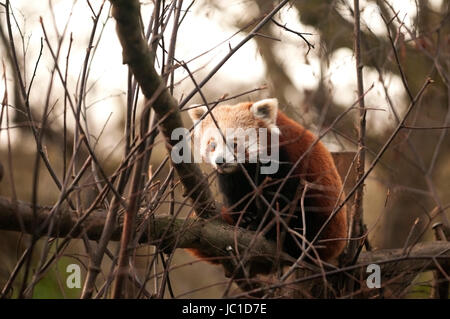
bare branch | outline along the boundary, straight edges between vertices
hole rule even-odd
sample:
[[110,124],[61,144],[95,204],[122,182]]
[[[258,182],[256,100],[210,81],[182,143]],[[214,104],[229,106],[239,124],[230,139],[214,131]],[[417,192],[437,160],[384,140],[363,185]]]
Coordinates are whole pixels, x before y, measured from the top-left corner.
[[[357,174],[357,180],[359,180],[363,177],[365,170],[365,153],[366,117],[365,101],[364,96],[363,69],[363,65],[361,53],[361,41],[360,18],[359,0],[354,0],[354,49],[356,69],[357,87],[359,100],[359,115],[358,138]],[[365,231],[365,227],[363,219],[363,206],[364,184],[363,182],[357,189],[355,193],[354,201],[351,213],[349,229],[349,239],[362,236]],[[349,241],[348,248],[346,253],[347,257],[346,263],[353,263],[357,258],[363,243],[367,242],[367,238],[363,236],[363,241],[357,240]]]
[[[240,250],[248,246],[255,236],[254,232],[242,229],[237,229],[233,226],[224,224],[215,220],[191,219],[186,220],[165,215],[155,217],[139,239],[139,243],[161,244],[167,251],[175,248],[194,248],[223,259],[223,263],[228,261],[229,254],[226,248],[235,245],[237,239]],[[357,270],[363,274],[367,265],[373,263],[379,264],[382,269],[383,281],[407,273],[407,278],[402,276],[403,284],[407,284],[414,279],[418,272],[437,269],[434,259],[438,261],[444,269],[450,261],[450,242],[438,241],[440,242],[419,243],[409,251],[405,253],[404,249],[385,249],[361,253],[357,263],[351,266],[326,271],[326,275],[330,276],[345,272]],[[23,231],[27,233],[32,233],[33,217],[33,209],[30,203],[19,201],[13,204],[7,199],[0,196],[0,230]],[[106,217],[106,212],[102,210],[96,210],[85,221],[82,226],[77,228],[71,235],[72,238],[80,238],[85,233],[90,240],[96,240],[100,238]],[[260,237],[257,242],[253,244],[249,253],[251,261],[266,262],[275,262],[278,256],[276,243]],[[52,229],[50,236],[59,237],[66,237],[76,224],[79,217],[75,212],[62,211],[54,223],[59,226]],[[36,225],[42,225],[48,217],[50,209],[43,207],[38,207],[36,218]],[[322,272],[297,279],[296,283],[321,278]],[[116,241],[120,240],[122,226],[117,226],[112,235],[111,240]],[[291,263],[295,260],[283,253],[281,260],[285,263]],[[277,288],[277,284],[257,289],[261,290]],[[26,229],[22,230],[18,219],[19,215]],[[281,281],[278,285],[288,285]],[[143,216],[138,216],[141,221]],[[177,242],[176,247],[172,245]]]
[[[155,52],[150,50],[144,37],[141,31],[140,20],[140,1],[111,0],[112,6],[112,14],[116,21],[117,33],[123,49],[123,63],[128,64],[135,78],[156,114],[160,118],[165,118],[160,125],[160,129],[166,140],[169,151],[176,142],[171,140],[172,130],[183,126],[177,102],[169,92],[165,86],[165,82],[157,73],[152,63]],[[197,164],[193,163],[174,163],[174,166],[188,195],[194,204],[195,210],[199,216],[208,217],[217,214],[215,204],[206,180]]]

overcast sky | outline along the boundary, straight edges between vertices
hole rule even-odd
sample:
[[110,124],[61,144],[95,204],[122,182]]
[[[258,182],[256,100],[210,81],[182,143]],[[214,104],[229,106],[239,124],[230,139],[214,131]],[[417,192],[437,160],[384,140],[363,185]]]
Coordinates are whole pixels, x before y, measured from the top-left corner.
[[[61,34],[69,18],[67,34],[72,33],[74,40],[70,57],[69,72],[69,87],[74,91],[84,59],[85,50],[92,25],[91,12],[86,1],[52,1],[55,22],[55,26],[48,1],[12,0],[18,23],[26,40],[26,57],[28,61],[26,72],[27,81],[31,79],[33,63],[37,58],[43,33],[38,18],[42,17],[52,45],[56,47],[56,28]],[[122,119],[124,114],[119,102],[124,101],[126,88],[127,70],[122,64],[121,49],[116,36],[113,19],[109,19],[105,26],[99,46],[95,54],[90,73],[89,92],[87,99],[88,104],[95,103],[89,108],[90,116],[90,124],[94,135],[98,134],[107,120],[110,134],[105,134],[102,145],[104,149],[110,148],[121,136],[114,136],[115,127]],[[246,1],[227,1],[227,9],[223,11],[200,9],[203,1],[197,1],[188,14],[180,29],[176,54],[177,59],[188,61],[206,51],[215,48],[190,64],[191,71],[203,67],[207,70],[211,68],[228,52],[229,48],[240,41],[245,35],[239,34],[217,47],[215,47],[237,31],[226,23],[226,18],[252,12],[252,8],[245,7]],[[276,32],[281,42],[275,42],[277,55],[283,61],[286,72],[298,89],[313,89],[317,86],[320,67],[316,51],[312,50],[308,56],[309,64],[304,61],[306,46],[296,37],[277,28]],[[236,83],[242,83],[243,91],[264,84],[264,65],[253,41],[249,41],[224,66],[212,81],[229,80]],[[335,94],[334,98],[336,102],[346,105],[352,104],[355,99],[355,77],[348,74],[355,74],[353,54],[350,49],[343,48],[335,51],[332,56],[329,68],[325,73],[333,85],[336,92],[347,91],[351,94]],[[374,83],[375,87],[367,96],[368,104],[373,107],[384,108],[387,112],[378,112],[377,118],[369,123],[374,128],[381,129],[389,116],[381,86],[375,71],[365,68],[366,87]],[[48,84],[48,76],[53,64],[51,57],[44,45],[44,55],[38,69],[35,85],[42,88],[32,90],[31,101],[40,102]],[[320,34],[313,28],[299,24],[298,13],[293,7],[282,11],[278,18],[294,30],[313,33],[310,41],[317,44],[320,40]],[[384,35],[385,31],[375,5],[367,5],[367,1],[361,1],[363,23],[365,23],[377,34]],[[414,0],[391,0],[395,9],[400,11],[400,15],[408,26],[415,13]],[[387,75],[390,90],[396,102],[400,102],[403,92],[399,77]],[[142,6],[144,23],[148,20],[153,8],[151,1],[144,1]],[[69,42],[67,37],[62,47],[60,64],[63,71]],[[56,80],[59,86],[55,93],[54,100],[62,98],[60,82]],[[179,80],[187,75],[180,69],[176,75]],[[182,96],[185,87],[174,92],[176,97]],[[100,1],[91,1],[95,11],[99,8]],[[433,6],[438,6],[443,0],[429,0]],[[4,86],[1,80],[0,95],[3,98]],[[107,19],[106,9],[101,20],[103,24]],[[171,29],[170,22],[165,34],[169,37]],[[16,40],[21,40],[15,27]],[[10,70],[6,71],[11,82]],[[3,57],[4,48],[0,48],[0,52]],[[4,142],[4,130],[1,138]],[[187,6],[191,1],[184,1]],[[109,8],[108,1],[105,8]],[[350,19],[350,15],[343,15]]]

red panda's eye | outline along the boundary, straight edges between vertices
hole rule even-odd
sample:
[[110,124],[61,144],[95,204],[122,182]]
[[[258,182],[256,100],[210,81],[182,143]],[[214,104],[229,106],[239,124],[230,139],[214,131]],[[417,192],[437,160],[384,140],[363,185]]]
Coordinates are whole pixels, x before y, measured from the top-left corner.
[[209,148],[211,152],[214,152],[216,148],[216,143],[214,141],[210,141],[209,144]]

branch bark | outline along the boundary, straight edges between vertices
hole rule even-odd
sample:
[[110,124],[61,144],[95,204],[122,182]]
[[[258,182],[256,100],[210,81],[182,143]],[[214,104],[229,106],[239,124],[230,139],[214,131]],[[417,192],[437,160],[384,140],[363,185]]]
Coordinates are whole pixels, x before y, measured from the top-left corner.
[[[177,102],[168,90],[163,79],[159,76],[152,63],[155,52],[151,51],[141,30],[140,19],[140,5],[139,1],[121,0],[111,0],[112,8],[112,15],[116,21],[116,26],[117,34],[123,49],[123,63],[129,66],[143,93],[156,114],[162,121],[159,128],[166,140],[169,152],[174,145],[178,142],[171,139],[171,133],[176,128],[184,127],[180,114]],[[187,194],[192,201],[196,212],[200,216],[206,218],[217,214],[215,203],[207,182],[198,165],[192,161],[189,163],[173,163],[174,168],[178,174]]]
[[[361,53],[361,41],[360,18],[359,0],[354,0],[354,49],[356,70],[357,85],[359,108],[358,145],[357,170],[357,181],[363,177],[365,170],[365,144],[366,122],[366,115],[364,89],[363,74],[363,65]],[[349,238],[354,238],[361,237],[365,231],[365,227],[363,219],[363,209],[364,183],[362,183],[358,188],[355,193],[354,201],[351,214],[349,229]],[[345,262],[348,264],[352,262],[357,256],[360,247],[364,242],[367,243],[367,238],[363,237],[362,241],[358,240],[354,240],[350,241],[347,250],[347,260]]]
[[[161,215],[152,219],[150,223],[145,223],[145,216],[138,216],[138,224],[145,229],[137,242],[155,245],[162,241],[162,245],[167,251],[176,248],[194,248],[213,256],[222,257],[230,257],[226,249],[228,246],[235,247],[235,241],[237,237],[238,249],[246,249],[256,233],[229,225],[215,219],[208,220],[191,218],[189,219],[175,218],[169,215]],[[49,216],[51,208],[37,207],[36,220],[33,225],[33,206],[29,203],[18,201],[12,203],[9,199],[0,196],[0,230],[16,231],[29,234],[33,233],[32,225],[42,226]],[[80,238],[85,233],[90,240],[99,240],[106,220],[107,211],[103,210],[93,211],[82,224],[76,226],[79,216],[74,212],[61,210],[60,216],[54,216],[54,226],[50,231],[50,236],[62,238],[69,236],[73,238]],[[250,251],[251,260],[259,259],[271,262],[275,260],[277,245],[272,242],[268,241],[261,237]],[[122,221],[112,233],[111,241],[120,241],[122,230]],[[289,261],[295,260],[287,255],[281,255],[282,259]],[[41,233],[47,234],[48,229],[44,228]],[[177,241],[177,247],[173,246]]]
[[[225,263],[229,257],[226,247],[235,247],[235,239],[238,243],[238,249],[244,250],[253,239],[255,233],[219,222],[214,219],[205,220],[201,219],[182,219],[164,215],[155,217],[150,224],[142,223],[145,216],[139,216],[140,224],[145,230],[139,239],[139,243],[146,243],[154,245],[162,242],[162,246],[169,250],[177,248],[194,248],[212,256],[223,257]],[[361,253],[356,264],[348,267],[326,271],[326,274],[331,276],[348,271],[357,271],[361,278],[365,278],[367,265],[373,263],[380,264],[383,282],[394,279],[401,280],[402,286],[407,285],[413,280],[418,273],[429,270],[436,270],[438,262],[442,267],[448,267],[450,263],[450,242],[438,241],[417,244],[412,249],[385,249]],[[100,238],[106,217],[106,212],[102,210],[95,211],[76,229],[72,230],[80,217],[74,212],[61,210],[61,214],[55,217],[54,226],[50,234],[54,237],[65,237],[70,233],[72,238],[79,238],[85,233],[90,240],[96,240]],[[16,231],[31,234],[33,222],[33,206],[29,203],[18,201],[14,203],[4,197],[0,197],[0,230]],[[277,244],[260,237],[249,253],[250,260],[254,262],[274,262],[277,255]],[[41,226],[49,216],[50,208],[38,207],[34,225]],[[123,225],[118,225],[110,239],[116,242],[120,240]],[[323,274],[319,273],[311,276],[299,279],[300,281],[311,280],[322,278]],[[294,259],[286,255],[282,255],[282,260],[286,263],[292,263]],[[176,241],[178,246],[173,247]],[[41,233],[47,233],[46,229]]]

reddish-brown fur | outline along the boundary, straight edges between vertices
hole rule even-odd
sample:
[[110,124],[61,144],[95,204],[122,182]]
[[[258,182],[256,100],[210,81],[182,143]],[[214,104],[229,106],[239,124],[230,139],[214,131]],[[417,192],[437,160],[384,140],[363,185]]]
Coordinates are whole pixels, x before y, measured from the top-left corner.
[[[310,198],[312,206],[316,208],[313,212],[306,212],[311,216],[315,224],[312,231],[316,232],[330,215],[337,203],[342,187],[342,182],[334,163],[332,156],[321,141],[316,142],[316,137],[312,133],[296,122],[290,119],[280,111],[278,111],[276,123],[280,131],[280,146],[288,155],[289,160],[292,164],[296,163],[299,158],[304,156],[292,174],[310,183],[314,184],[313,189],[309,189],[307,193]],[[344,239],[347,235],[347,224],[346,209],[345,205],[331,220],[321,233],[318,241],[314,245],[325,246],[317,250],[321,259],[326,261],[330,261],[339,255],[342,251],[345,245]],[[229,216],[225,208],[222,215],[225,221],[230,224],[234,224],[235,220]],[[213,257],[195,250],[191,250],[196,256],[205,260],[209,257]],[[253,103],[243,103],[236,106],[242,112],[242,108],[249,109]],[[264,126],[264,122],[258,121],[258,125]],[[320,240],[327,240],[322,242]]]
[[[342,188],[342,182],[335,166],[334,161],[330,153],[321,141],[318,141],[306,155],[295,170],[295,174],[302,176],[309,182],[326,186],[323,191],[314,190],[309,192],[309,194],[320,192],[320,196],[315,201],[314,206],[324,208],[319,212],[313,212],[316,214],[320,214],[323,221],[327,219],[335,206]],[[299,159],[317,139],[312,133],[296,122],[290,119],[281,112],[278,112],[277,120],[277,124],[281,132],[280,139],[280,145],[287,144],[285,146],[293,164]],[[319,250],[320,257],[324,260],[329,260],[338,256],[342,251],[345,246],[345,240],[342,240],[347,237],[347,222],[346,207],[344,206],[334,217],[328,224],[321,234],[320,239],[328,239],[325,243],[326,248]],[[327,241],[330,239],[341,239],[337,240]]]

